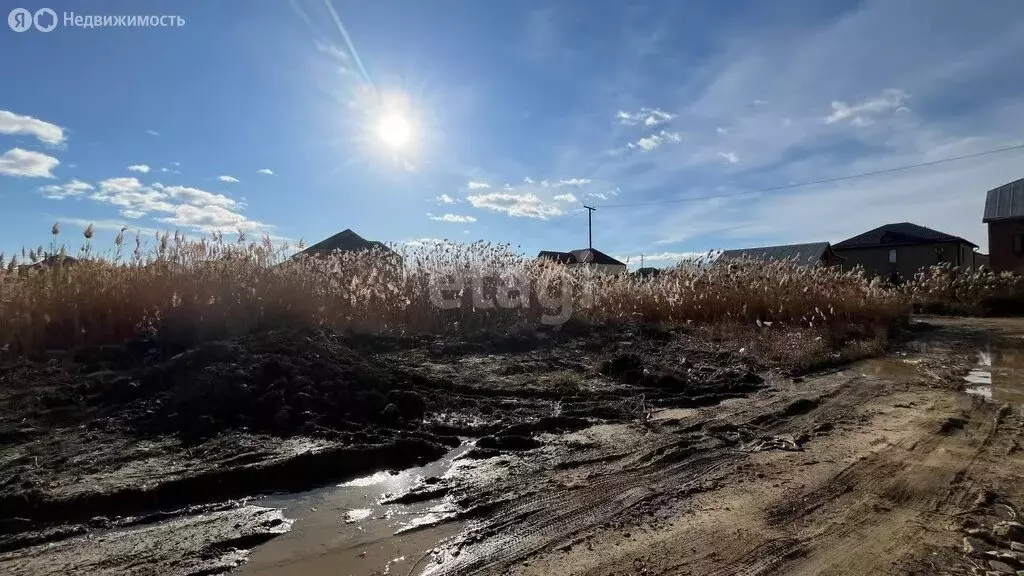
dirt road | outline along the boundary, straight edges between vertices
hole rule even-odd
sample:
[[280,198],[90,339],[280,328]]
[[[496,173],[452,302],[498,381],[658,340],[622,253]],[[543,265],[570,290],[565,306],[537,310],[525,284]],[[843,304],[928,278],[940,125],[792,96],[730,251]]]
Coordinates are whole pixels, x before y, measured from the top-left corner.
[[[90,493],[90,482],[69,483],[29,460],[42,438],[4,448],[23,479],[29,473],[39,507],[19,503],[15,483],[1,502],[27,517],[0,524],[0,572],[16,574],[61,573],[76,563],[89,573],[194,574],[236,569],[240,573],[483,575],[920,574],[1014,573],[1024,569],[1024,527],[1014,523],[1024,498],[1024,417],[1024,320],[929,319],[887,356],[796,379],[758,368],[739,352],[700,345],[683,334],[616,332],[593,338],[502,344],[496,348],[462,343],[376,350],[366,366],[418,397],[423,420],[350,415],[359,437],[404,440],[394,462],[449,455],[428,467],[378,474],[315,490],[233,504],[222,497],[320,485],[359,467],[358,452],[335,452],[338,436],[251,437],[244,431],[179,446],[174,439],[118,440],[133,450],[114,470],[87,469],[82,477],[104,482],[146,476],[154,488],[141,494],[116,488]],[[152,430],[153,414],[172,407],[181,422],[181,403],[146,401],[133,410],[138,420],[112,419],[106,428]],[[152,509],[157,494],[174,505],[190,498],[204,505],[148,517],[134,508]],[[118,504],[122,513],[98,520],[88,515],[105,502]],[[382,397],[408,399],[411,393],[379,384]],[[315,426],[335,425],[306,399]],[[196,412],[207,430],[232,423]],[[284,394],[289,405],[311,389],[295,386]],[[157,475],[164,460],[178,462],[163,482]],[[271,382],[262,398],[279,398],[282,385]],[[65,453],[56,461],[82,466],[81,459]],[[348,348],[334,343],[329,351],[347,359]],[[62,450],[80,436],[57,436]],[[242,455],[230,443],[248,437]],[[59,519],[60,510],[74,511],[71,523]],[[133,559],[131,550],[147,550],[146,560]],[[378,447],[361,454],[381,459]],[[419,454],[412,440],[430,449]]]
[[[514,574],[663,575],[676,574],[905,574],[970,573],[973,568],[1022,570],[1023,553],[988,535],[997,522],[1016,521],[1016,506],[1024,502],[1021,405],[1002,403],[1024,390],[1024,323],[1017,321],[953,321],[931,319],[938,329],[923,333],[887,358],[857,363],[840,371],[795,382],[780,380],[754,395],[679,415],[669,414],[645,427],[623,426],[561,438],[544,449],[550,453],[523,464],[497,481],[491,493],[508,494],[503,503],[478,523],[459,554],[429,569],[430,574],[491,574],[508,570]],[[965,394],[963,375],[973,368],[976,377],[987,370],[997,385],[995,399]],[[471,485],[455,488],[469,507],[490,500]],[[989,555],[963,553],[964,537],[982,538]]]

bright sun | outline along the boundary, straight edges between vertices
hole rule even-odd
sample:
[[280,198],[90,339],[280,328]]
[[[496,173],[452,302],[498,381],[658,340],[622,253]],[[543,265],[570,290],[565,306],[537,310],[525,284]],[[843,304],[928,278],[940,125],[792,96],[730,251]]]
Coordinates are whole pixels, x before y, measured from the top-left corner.
[[411,127],[408,121],[400,115],[392,113],[385,116],[380,119],[377,126],[377,132],[380,139],[388,146],[396,149],[401,148],[407,144],[411,137]]

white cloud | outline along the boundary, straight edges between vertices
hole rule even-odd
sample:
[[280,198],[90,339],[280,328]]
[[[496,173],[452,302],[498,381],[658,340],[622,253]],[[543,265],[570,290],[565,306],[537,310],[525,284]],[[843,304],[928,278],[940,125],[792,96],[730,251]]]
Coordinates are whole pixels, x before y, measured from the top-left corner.
[[506,193],[489,193],[487,194],[472,195],[468,197],[469,202],[476,208],[486,209],[504,213],[510,216],[542,219],[563,214],[563,210],[558,206],[546,203],[537,196],[529,193],[520,194]]
[[557,201],[570,203],[579,201],[574,195],[570,193],[567,193],[554,196],[554,200]]
[[120,177],[116,178],[112,178],[102,181],[100,184],[102,190],[116,193],[137,191],[143,188],[142,184],[136,177]]
[[233,176],[228,175],[220,175],[217,179],[222,182],[229,183],[237,183],[241,181]]
[[545,180],[541,182],[541,186],[547,188],[559,188],[567,186],[579,187],[591,183],[591,179],[581,178],[572,178],[570,179],[563,179],[553,182]]
[[635,125],[641,123],[649,127],[655,126],[670,121],[677,116],[657,108],[642,108],[637,112],[619,111],[616,116],[620,123],[627,125]]
[[173,186],[169,187],[159,186],[157,189],[161,190],[171,198],[183,201],[188,204],[199,206],[218,206],[226,208],[234,208],[237,204],[234,200],[224,195],[210,192],[195,188],[180,186]]
[[30,151],[19,148],[14,148],[0,156],[0,175],[19,177],[54,178],[52,171],[60,162],[55,158],[38,152]]
[[427,216],[431,219],[437,221],[441,221],[451,223],[471,223],[476,221],[476,218],[468,215],[446,214],[438,216],[433,215],[427,212]]
[[173,206],[171,216],[159,218],[160,222],[196,229],[206,233],[217,232],[233,232],[238,231],[254,233],[263,232],[272,227],[261,222],[250,220],[243,215],[220,206],[195,206],[188,204]]
[[153,136],[160,136],[160,134],[158,131],[150,129],[148,129],[147,128],[146,133]]
[[273,227],[258,221],[251,220],[237,211],[245,205],[225,195],[185,186],[166,186],[158,182],[147,186],[134,177],[110,178],[99,183],[100,190],[89,197],[93,200],[119,207],[124,218],[138,219],[151,213],[167,214],[156,219],[161,222],[204,232],[234,232],[240,230],[246,232],[264,232]]
[[718,152],[717,155],[727,162],[734,164],[739,161],[739,157],[733,152]]
[[101,182],[99,191],[90,197],[94,200],[120,207],[123,217],[137,218],[151,212],[175,213],[183,204],[199,207],[216,207],[224,209],[232,209],[238,206],[237,202],[227,196],[185,186],[165,186],[157,182],[150,186],[145,186],[133,177],[110,178]]
[[95,189],[92,185],[73,178],[70,182],[62,185],[50,185],[39,188],[46,198],[51,199],[61,199],[69,197],[78,196],[86,192]]
[[716,130],[718,134],[724,134],[728,133],[728,129],[723,127],[717,127]]
[[423,238],[411,239],[398,243],[410,247],[431,246],[448,243],[448,241],[443,239],[425,237]]
[[524,178],[524,182],[527,184],[533,184],[535,183],[533,179],[528,176]]
[[146,173],[150,172],[150,166],[143,164],[137,164],[135,165],[131,165],[127,167],[127,170],[142,173]]
[[590,192],[585,195],[589,198],[592,198],[604,201],[612,197],[618,196],[620,191],[618,188],[604,192]]
[[467,184],[467,188],[470,190],[486,189],[492,187],[488,183],[480,181],[469,181]]
[[452,197],[446,194],[442,194],[435,199],[438,203],[445,204],[452,204],[456,202],[455,198]]
[[885,89],[879,95],[851,105],[841,101],[833,101],[831,105],[833,112],[824,119],[826,123],[835,123],[849,118],[855,126],[867,126],[874,122],[874,117],[893,111],[908,111],[904,104],[910,96],[905,91],[898,89]]
[[47,144],[56,145],[64,143],[66,138],[62,128],[54,124],[29,116],[19,115],[6,110],[0,110],[0,134],[11,135],[30,135]]
[[167,201],[168,195],[160,190],[143,186],[135,177],[120,177],[105,180],[100,183],[100,190],[91,196],[93,200],[113,205],[119,207],[123,216],[133,218],[137,218],[149,212],[170,212],[174,210],[174,205]]
[[180,162],[173,161],[168,163],[176,167],[180,167]]
[[267,175],[275,175],[275,174],[272,170],[268,168],[264,168],[257,171],[257,173]]
[[659,134],[655,134],[642,138],[635,143],[631,143],[627,144],[627,148],[632,149],[639,148],[645,151],[651,151],[667,143],[679,143],[681,140],[679,133],[662,130]]
[[708,258],[717,255],[713,252],[696,252],[682,251],[678,252],[668,251],[662,252],[638,254],[630,256],[625,255],[615,256],[616,259],[629,264],[639,266],[642,260],[644,266],[648,266],[654,263],[663,263],[667,262],[671,264],[687,261],[698,260]]

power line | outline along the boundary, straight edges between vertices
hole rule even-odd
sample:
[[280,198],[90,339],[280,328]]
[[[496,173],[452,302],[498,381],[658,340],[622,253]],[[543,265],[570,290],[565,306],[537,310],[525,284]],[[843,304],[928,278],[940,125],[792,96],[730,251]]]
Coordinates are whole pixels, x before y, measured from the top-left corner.
[[826,179],[779,186],[741,191],[732,193],[644,202],[609,205],[594,205],[598,208],[617,208],[678,203],[738,196],[796,188],[843,181],[941,164],[1014,150],[1024,149],[1024,145],[1018,145],[1003,148],[916,164],[857,174]]

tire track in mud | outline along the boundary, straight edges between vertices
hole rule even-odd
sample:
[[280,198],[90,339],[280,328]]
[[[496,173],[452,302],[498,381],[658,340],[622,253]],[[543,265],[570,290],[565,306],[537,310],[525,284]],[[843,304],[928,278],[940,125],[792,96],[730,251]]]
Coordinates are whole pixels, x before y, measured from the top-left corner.
[[[541,496],[533,496],[508,504],[471,529],[467,541],[476,543],[462,549],[460,555],[443,564],[432,566],[421,574],[432,576],[468,576],[497,573],[540,551],[566,543],[576,534],[601,526],[623,512],[651,499],[696,488],[704,481],[714,479],[722,469],[733,466],[749,456],[731,443],[720,438],[717,427],[736,427],[721,418],[699,419],[696,423],[679,431],[685,435],[650,446],[642,452],[629,456],[624,468],[596,478],[585,487],[557,490]],[[766,433],[805,425],[809,419],[832,416],[846,410],[867,392],[866,387],[854,392],[845,387],[836,390],[820,390],[812,396],[792,396],[769,405],[755,404],[739,418],[741,425]],[[738,573],[754,576],[769,572],[806,552],[799,540],[769,541],[738,560],[743,570]],[[833,399],[833,403],[823,406],[825,398]],[[732,569],[721,574],[737,573]]]
[[428,569],[422,574],[432,576],[469,576],[496,573],[534,553],[566,541],[579,532],[602,525],[621,513],[647,500],[670,492],[695,487],[723,468],[732,464],[744,456],[731,450],[717,449],[708,454],[696,456],[667,466],[660,465],[661,459],[642,470],[629,470],[596,479],[587,486],[558,491],[512,503],[495,513],[491,518],[472,528],[469,532],[481,535],[492,534],[468,548],[449,562]]
[[801,541],[788,539],[772,540],[755,547],[746,553],[733,564],[708,572],[709,576],[761,576],[772,573],[791,560],[806,555],[807,549]]
[[[788,538],[797,538],[804,543],[806,554],[792,557],[784,563],[786,573],[819,573],[841,567],[852,572],[863,573],[896,569],[908,554],[919,548],[926,536],[921,529],[948,515],[963,490],[959,483],[988,444],[999,421],[984,418],[985,409],[973,409],[962,418],[952,416],[945,421],[932,419],[920,424],[914,432],[900,441],[847,466],[814,490],[792,496],[766,511],[765,522],[770,527],[784,530]],[[950,430],[949,421],[957,421]]]
[[[802,393],[777,395],[769,401],[728,408],[712,417],[698,417],[695,422],[678,430],[672,441],[653,446],[628,457],[622,468],[594,478],[585,486],[526,496],[495,510],[489,518],[472,527],[459,555],[422,572],[430,576],[467,576],[499,573],[531,555],[568,543],[576,536],[603,525],[625,511],[650,500],[697,487],[705,480],[718,480],[717,473],[750,457],[721,435],[722,430],[744,428],[762,435],[808,430],[818,423],[848,419],[866,399],[880,393],[882,384],[859,375],[835,376]],[[903,473],[889,453],[889,458],[872,457],[847,467],[837,477],[809,494],[794,495],[768,512],[767,525],[784,530],[770,530],[777,536],[757,542],[745,550],[735,548],[723,564],[720,559],[709,573],[754,576],[775,573],[813,553],[820,543],[858,530],[856,520],[848,530],[819,529],[818,538],[784,527],[864,484],[870,486]],[[924,430],[921,434],[902,441],[905,452],[925,448],[924,442],[934,430]],[[914,499],[913,493],[895,483],[889,489],[893,501]],[[718,543],[709,539],[705,546],[715,549]]]
[[[919,469],[926,466],[923,461],[936,452],[949,439],[948,432],[944,432],[945,424],[936,424],[935,428],[922,428],[898,442],[847,466],[824,484],[807,493],[795,495],[769,510],[766,515],[766,523],[770,526],[778,526],[790,523],[804,517],[852,492],[872,494],[894,505],[905,505],[915,501],[918,493],[935,493],[930,490],[916,490],[907,482],[911,479],[922,480],[928,485],[937,477]],[[974,462],[979,449],[986,444],[991,434],[991,429],[985,433],[981,445],[973,448],[968,464]],[[962,468],[958,468],[958,473],[962,474]]]

